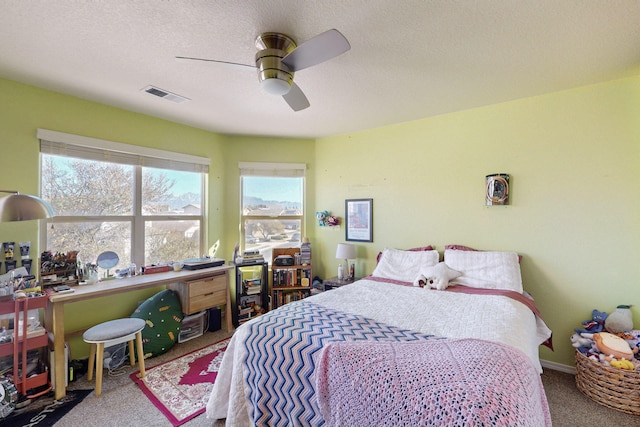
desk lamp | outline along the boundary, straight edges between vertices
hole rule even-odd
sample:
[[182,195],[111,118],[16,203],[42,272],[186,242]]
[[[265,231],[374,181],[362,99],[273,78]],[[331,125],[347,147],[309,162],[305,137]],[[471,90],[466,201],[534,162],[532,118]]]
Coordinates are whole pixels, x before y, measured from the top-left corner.
[[0,190],[0,193],[10,193],[10,195],[0,198],[0,222],[23,221],[52,218],[54,215],[53,209],[47,202],[40,198],[35,196],[19,194],[17,191],[9,190]]

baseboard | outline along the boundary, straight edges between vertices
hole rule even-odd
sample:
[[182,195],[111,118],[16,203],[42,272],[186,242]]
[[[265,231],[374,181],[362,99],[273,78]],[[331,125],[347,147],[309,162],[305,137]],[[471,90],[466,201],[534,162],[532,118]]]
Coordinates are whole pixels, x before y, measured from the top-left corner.
[[574,375],[576,374],[576,370],[574,366],[571,366],[562,364],[555,362],[544,360],[540,360],[540,362],[543,368],[545,368],[562,372]]

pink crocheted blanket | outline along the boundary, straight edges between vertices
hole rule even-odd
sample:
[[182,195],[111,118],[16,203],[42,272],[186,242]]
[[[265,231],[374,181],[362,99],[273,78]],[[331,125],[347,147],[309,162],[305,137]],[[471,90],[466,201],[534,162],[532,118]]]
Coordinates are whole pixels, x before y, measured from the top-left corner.
[[426,426],[529,426],[533,427],[552,426],[547,401],[538,371],[524,353],[506,345],[473,339],[444,339],[412,342],[333,342],[324,348],[320,357],[316,379],[316,386],[319,408],[328,426],[398,425]]

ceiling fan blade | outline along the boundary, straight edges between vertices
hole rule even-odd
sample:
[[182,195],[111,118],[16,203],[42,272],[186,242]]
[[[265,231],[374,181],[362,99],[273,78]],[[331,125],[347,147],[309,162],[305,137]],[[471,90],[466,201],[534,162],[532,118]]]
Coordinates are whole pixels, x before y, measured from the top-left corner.
[[251,65],[226,61],[217,60],[191,57],[178,56],[174,57],[179,60],[191,60],[207,62],[223,63],[224,64],[235,65],[239,66],[248,67],[254,69],[256,68],[255,65]]
[[316,65],[335,57],[349,50],[351,46],[346,38],[337,29],[331,29],[314,37],[300,45],[290,53],[283,58],[282,62],[294,72]]
[[293,82],[289,91],[283,97],[290,107],[296,112],[308,108],[310,104],[304,93],[302,91],[299,86],[298,86]]

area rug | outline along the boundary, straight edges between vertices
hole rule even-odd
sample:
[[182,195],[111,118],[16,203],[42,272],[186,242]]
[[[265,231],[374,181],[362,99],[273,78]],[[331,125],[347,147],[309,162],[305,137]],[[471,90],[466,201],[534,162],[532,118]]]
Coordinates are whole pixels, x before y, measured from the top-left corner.
[[78,404],[94,390],[75,390],[68,391],[65,397],[59,400],[54,400],[53,397],[42,397],[35,400],[30,404],[24,408],[16,410],[6,419],[0,419],[0,426],[23,427],[51,427]]
[[225,350],[231,338],[228,338],[198,350],[191,352],[169,361],[147,369],[145,378],[138,378],[139,371],[134,372],[129,376],[141,389],[150,400],[169,420],[175,427],[180,425],[204,412],[210,394]]

